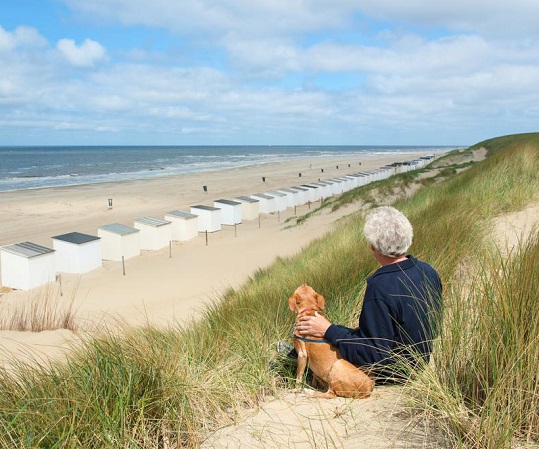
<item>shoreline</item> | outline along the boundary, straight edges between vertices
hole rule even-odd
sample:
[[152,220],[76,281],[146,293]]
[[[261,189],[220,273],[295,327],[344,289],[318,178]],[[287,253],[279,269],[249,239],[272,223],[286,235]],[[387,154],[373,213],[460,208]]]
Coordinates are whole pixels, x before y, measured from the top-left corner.
[[[138,181],[175,176],[188,176],[200,173],[208,173],[283,162],[303,160],[360,158],[385,157],[419,154],[439,154],[454,148],[430,147],[421,148],[396,146],[396,151],[376,151],[374,148],[369,151],[337,152],[319,150],[316,154],[302,154],[298,151],[290,154],[282,153],[268,155],[262,154],[257,159],[256,154],[246,154],[244,159],[238,159],[236,154],[230,155],[233,160],[209,161],[203,159],[193,162],[192,158],[195,154],[184,155],[184,161],[172,160],[163,160],[161,165],[154,166],[155,161],[149,159],[141,165],[141,161],[134,161],[136,170],[133,165],[117,160],[104,158],[103,165],[109,167],[110,172],[96,173],[87,173],[84,167],[71,167],[60,164],[58,169],[74,171],[62,172],[40,173],[39,170],[27,172],[25,167],[18,168],[14,166],[8,173],[14,176],[9,178],[3,171],[0,177],[0,193],[54,188],[83,186],[130,181]],[[35,154],[39,158],[36,163],[44,162],[47,166],[51,159],[43,159],[43,154]],[[169,156],[157,154],[157,159],[162,155],[165,159]],[[89,163],[81,165],[102,165]],[[163,147],[156,147],[157,151]],[[129,153],[125,154],[129,160]],[[290,148],[303,148],[299,146]],[[381,147],[387,150],[389,147]],[[315,148],[326,148],[323,146]]]
[[[136,180],[127,180],[71,186],[52,187],[0,192],[0,215],[4,218],[0,223],[0,247],[22,241],[30,241],[45,246],[50,246],[52,236],[75,231],[95,235],[99,226],[113,222],[131,223],[135,218],[151,215],[161,215],[173,209],[188,209],[191,205],[208,203],[221,198],[231,199],[239,195],[249,195],[275,189],[288,187],[378,168],[388,163],[410,160],[425,154],[414,153],[403,155],[378,155],[355,157],[323,157],[289,160],[282,162],[273,162],[221,170],[198,172],[185,175],[175,175]],[[113,199],[113,210],[108,210],[108,199]],[[207,186],[207,192],[203,192],[203,186]]]

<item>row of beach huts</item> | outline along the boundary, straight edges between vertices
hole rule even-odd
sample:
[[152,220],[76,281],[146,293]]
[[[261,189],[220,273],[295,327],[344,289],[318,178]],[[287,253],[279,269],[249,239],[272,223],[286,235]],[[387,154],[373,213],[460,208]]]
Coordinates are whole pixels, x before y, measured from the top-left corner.
[[221,230],[223,226],[240,224],[244,221],[259,219],[260,214],[270,214],[321,200],[379,180],[385,179],[394,174],[423,167],[432,160],[434,156],[426,156],[403,163],[395,163],[373,170],[335,178],[228,199],[215,200],[212,205],[192,205],[189,211],[175,210],[167,212],[160,218],[146,216],[134,219],[133,226],[116,223],[103,225],[97,229],[97,236],[73,232],[52,237],[52,248],[27,241],[0,247],[1,286],[19,290],[29,290],[57,280],[57,274],[66,273],[82,274],[101,267],[104,260],[121,262],[140,255],[142,250],[159,250],[170,245],[172,241],[182,242],[190,240],[202,233],[213,233]]

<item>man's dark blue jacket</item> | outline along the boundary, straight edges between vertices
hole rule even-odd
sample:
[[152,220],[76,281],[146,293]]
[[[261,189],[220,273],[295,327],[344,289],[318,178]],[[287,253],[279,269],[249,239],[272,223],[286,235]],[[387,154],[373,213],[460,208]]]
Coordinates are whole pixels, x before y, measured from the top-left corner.
[[442,297],[442,284],[438,274],[430,265],[409,255],[405,261],[380,267],[368,280],[358,328],[354,329],[332,324],[327,330],[324,337],[339,350],[343,357],[355,365],[383,372],[397,361],[399,356],[403,356],[415,366],[418,353],[427,363],[432,351],[432,340],[436,334],[435,324],[441,309]]

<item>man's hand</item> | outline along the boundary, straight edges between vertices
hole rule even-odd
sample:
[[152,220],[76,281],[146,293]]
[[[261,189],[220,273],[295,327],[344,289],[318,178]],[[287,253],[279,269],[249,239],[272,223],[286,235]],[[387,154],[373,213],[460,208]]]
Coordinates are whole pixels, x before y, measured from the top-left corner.
[[316,337],[324,337],[325,333],[331,324],[325,317],[321,315],[316,311],[314,316],[301,316],[296,324],[296,328],[301,335],[308,335]]

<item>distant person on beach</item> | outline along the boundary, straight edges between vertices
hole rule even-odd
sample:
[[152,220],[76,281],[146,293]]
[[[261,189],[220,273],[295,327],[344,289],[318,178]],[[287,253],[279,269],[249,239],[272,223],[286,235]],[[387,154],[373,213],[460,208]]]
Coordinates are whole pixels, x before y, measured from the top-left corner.
[[408,219],[396,208],[383,206],[374,209],[367,215],[363,231],[373,256],[382,265],[368,279],[362,308],[359,318],[359,327],[354,329],[331,323],[322,315],[306,316],[300,319],[296,326],[301,335],[323,337],[340,351],[342,357],[371,374],[380,382],[402,379],[403,373],[401,360],[406,360],[414,369],[422,361],[428,363],[432,349],[432,340],[436,334],[435,321],[442,306],[442,284],[439,276],[434,268],[406,253],[412,242],[413,229]]

